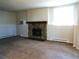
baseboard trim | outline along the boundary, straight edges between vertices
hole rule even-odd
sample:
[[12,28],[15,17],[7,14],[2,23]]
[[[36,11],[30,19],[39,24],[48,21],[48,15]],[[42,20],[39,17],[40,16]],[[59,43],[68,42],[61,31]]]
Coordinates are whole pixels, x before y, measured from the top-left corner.
[[36,40],[41,41],[46,41],[46,39],[36,38],[28,37],[24,37],[20,36],[21,38],[28,39]]
[[46,41],[53,42],[65,43],[73,46],[73,43],[66,42],[58,41],[48,40]]
[[6,37],[0,38],[0,41],[1,39],[5,39],[15,37],[20,37],[17,35],[15,36]]

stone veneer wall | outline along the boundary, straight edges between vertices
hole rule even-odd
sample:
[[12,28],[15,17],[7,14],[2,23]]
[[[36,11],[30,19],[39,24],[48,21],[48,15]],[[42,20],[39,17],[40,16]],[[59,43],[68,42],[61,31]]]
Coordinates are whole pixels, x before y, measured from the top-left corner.
[[[29,29],[28,34],[29,38],[34,38],[42,40],[46,40],[47,38],[47,22],[27,22],[28,24],[28,31]],[[40,36],[33,36],[32,33],[32,29],[35,27],[41,28],[42,32],[42,35]]]

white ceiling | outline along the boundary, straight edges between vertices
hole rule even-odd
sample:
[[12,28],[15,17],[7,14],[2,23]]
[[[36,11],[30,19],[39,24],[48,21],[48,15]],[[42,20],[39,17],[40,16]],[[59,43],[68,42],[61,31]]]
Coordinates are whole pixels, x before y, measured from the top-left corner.
[[61,5],[74,3],[78,1],[79,0],[0,0],[0,9],[5,10],[21,10],[33,8],[48,7],[51,7]]

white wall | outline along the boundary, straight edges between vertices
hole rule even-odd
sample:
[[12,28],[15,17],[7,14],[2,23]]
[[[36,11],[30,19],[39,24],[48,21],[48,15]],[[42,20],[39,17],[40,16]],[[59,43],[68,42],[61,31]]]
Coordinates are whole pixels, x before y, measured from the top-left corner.
[[16,36],[16,14],[11,12],[1,11],[0,9],[0,38],[3,38],[12,36]]
[[19,11],[15,14],[17,14],[17,21],[20,22],[18,21],[23,21],[23,24],[19,24],[18,23],[17,28],[18,32],[17,30],[18,35],[25,37],[28,37],[28,24],[26,24],[27,18],[27,12],[25,11]]
[[49,8],[48,11],[48,20],[47,33],[47,38],[48,40],[57,41],[64,42],[73,43],[73,26],[55,26],[51,24],[50,24],[53,20],[53,8]]
[[39,9],[35,9],[27,10],[27,20],[30,21],[48,21],[48,8],[37,8]]
[[47,29],[47,37],[48,35],[47,39],[53,41],[57,41],[64,42],[73,43],[73,27],[69,26],[55,26],[48,24]]
[[[48,24],[47,25],[47,40],[57,41],[64,42],[72,43],[73,41],[73,26],[55,26]],[[49,12],[49,8],[40,8],[38,9],[34,9],[23,11],[21,11],[17,12],[17,16],[18,20],[22,20],[26,21],[24,20],[29,21],[45,21],[49,22],[49,15],[51,17],[53,17],[53,13],[50,12],[50,15]],[[28,37],[28,24],[23,25],[25,24],[17,26],[19,27],[19,33],[21,36]],[[52,18],[50,19],[52,22]]]
[[[48,9],[46,8],[42,8],[38,9],[33,9],[22,11],[18,11],[17,13],[17,17],[18,21],[22,20],[27,22],[28,21],[47,21],[48,19]],[[24,37],[28,37],[28,24],[21,24],[23,25],[18,25],[18,31],[19,29],[18,34],[19,35]]]
[[76,8],[77,10],[77,15],[78,15],[77,20],[78,26],[77,24],[74,28],[74,37],[73,46],[77,48],[78,50],[79,48],[79,3]]

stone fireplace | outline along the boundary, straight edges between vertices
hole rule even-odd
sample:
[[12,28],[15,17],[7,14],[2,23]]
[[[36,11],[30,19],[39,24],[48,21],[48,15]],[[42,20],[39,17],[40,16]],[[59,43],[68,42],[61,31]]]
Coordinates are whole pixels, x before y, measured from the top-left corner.
[[29,38],[39,40],[46,40],[47,38],[47,22],[45,21],[34,21],[36,22],[32,21],[34,22],[30,21],[26,23],[28,23],[28,34]]

